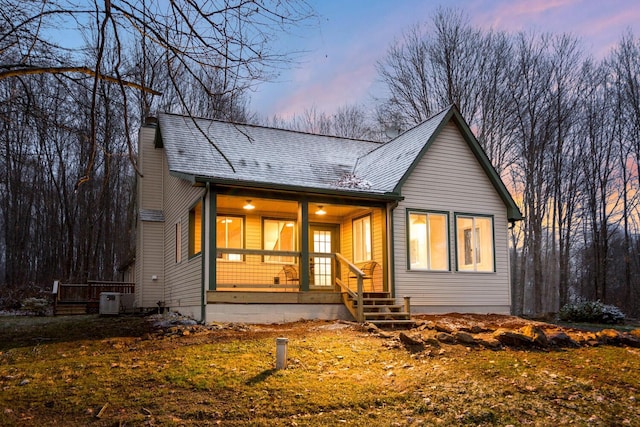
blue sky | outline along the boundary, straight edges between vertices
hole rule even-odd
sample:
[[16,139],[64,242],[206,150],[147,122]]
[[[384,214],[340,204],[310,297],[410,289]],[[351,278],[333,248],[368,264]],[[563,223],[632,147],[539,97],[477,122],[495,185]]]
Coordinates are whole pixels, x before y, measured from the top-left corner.
[[570,33],[582,39],[585,50],[597,58],[604,57],[626,29],[631,29],[636,37],[640,37],[640,0],[450,0],[446,1],[418,0],[309,0],[319,15],[315,22],[279,39],[278,49],[302,51],[297,65],[288,70],[284,70],[275,82],[261,84],[251,95],[251,108],[263,117],[278,115],[286,118],[313,107],[330,114],[341,106],[354,103],[369,104],[375,95],[380,93],[380,85],[376,83],[375,62],[384,58],[389,45],[412,25],[429,21],[439,6],[459,8],[467,14],[472,24],[487,29],[491,28],[512,32],[523,31]]

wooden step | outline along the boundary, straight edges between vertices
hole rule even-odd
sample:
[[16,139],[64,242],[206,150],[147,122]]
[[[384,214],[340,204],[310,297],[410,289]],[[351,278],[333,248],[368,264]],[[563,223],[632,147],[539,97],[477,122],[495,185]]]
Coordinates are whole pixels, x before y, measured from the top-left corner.
[[85,304],[56,304],[54,311],[54,315],[82,315],[87,314],[87,308]]
[[[396,301],[395,299],[391,298],[363,298],[363,306],[385,305],[394,305]],[[357,300],[355,299],[350,299],[356,304],[357,306]]]
[[390,320],[410,320],[410,313],[402,312],[393,312],[395,313],[386,312],[366,313],[365,311],[364,316],[365,320],[374,319],[378,318]]
[[389,292],[363,292],[363,298],[365,299],[369,299],[386,298],[388,299],[392,297],[391,296]]
[[401,312],[405,309],[403,305],[363,305],[363,312],[372,312],[370,313],[381,312],[394,313]]

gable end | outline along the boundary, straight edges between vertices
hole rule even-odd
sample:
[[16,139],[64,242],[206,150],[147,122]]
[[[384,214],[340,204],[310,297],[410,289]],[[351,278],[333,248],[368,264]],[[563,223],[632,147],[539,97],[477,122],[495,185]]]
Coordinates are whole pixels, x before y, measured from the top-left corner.
[[442,130],[451,120],[454,123],[492,184],[507,208],[507,215],[510,222],[522,220],[523,216],[507,188],[482,148],[458,110],[456,106],[452,106],[437,127],[429,139],[424,145],[420,152],[416,157],[411,165],[404,174],[394,189],[395,193],[401,194],[401,189],[404,184]]

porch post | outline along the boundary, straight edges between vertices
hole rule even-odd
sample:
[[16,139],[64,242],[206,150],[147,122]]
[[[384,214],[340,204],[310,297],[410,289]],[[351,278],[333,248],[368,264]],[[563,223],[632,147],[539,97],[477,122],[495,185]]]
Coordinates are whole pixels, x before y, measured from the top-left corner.
[[300,274],[299,275],[300,291],[304,292],[309,291],[309,277],[310,273],[309,262],[309,205],[307,200],[304,199],[299,202],[298,217],[298,223],[300,239],[300,251],[301,255],[299,265]]
[[217,286],[216,282],[217,240],[216,232],[217,230],[217,224],[216,220],[217,212],[217,194],[215,190],[215,186],[211,185],[209,193],[209,204],[208,209],[209,213],[208,224],[209,222],[207,237],[209,251],[207,251],[208,259],[208,289],[211,291],[215,291]]

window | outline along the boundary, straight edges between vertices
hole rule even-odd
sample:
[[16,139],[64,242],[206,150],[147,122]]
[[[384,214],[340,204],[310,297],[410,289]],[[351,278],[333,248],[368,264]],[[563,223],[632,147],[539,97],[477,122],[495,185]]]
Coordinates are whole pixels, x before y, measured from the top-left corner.
[[[243,226],[244,218],[240,216],[224,216],[218,215],[216,219],[216,229],[217,249],[230,248],[243,249]],[[242,254],[222,253],[221,255],[219,252],[217,258],[230,261],[242,261],[243,259]]]
[[408,212],[409,256],[409,269],[414,270],[449,271],[448,226],[448,213],[426,212]]
[[[292,220],[276,219],[263,219],[263,249],[277,251],[296,251],[296,222]],[[295,256],[264,255],[264,262],[295,263]]]
[[457,262],[457,267],[459,271],[477,271],[492,272],[495,270],[494,263],[493,218],[484,216],[456,215]]
[[353,261],[356,263],[372,260],[371,217],[372,216],[368,215],[367,216],[353,220],[352,229],[353,227]]
[[189,257],[191,257],[200,254],[202,249],[202,201],[200,201],[194,206],[193,206],[189,212]]
[[181,222],[177,222],[175,225],[175,262],[179,264],[182,260],[182,237]]

